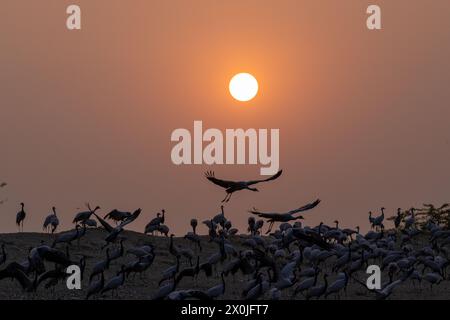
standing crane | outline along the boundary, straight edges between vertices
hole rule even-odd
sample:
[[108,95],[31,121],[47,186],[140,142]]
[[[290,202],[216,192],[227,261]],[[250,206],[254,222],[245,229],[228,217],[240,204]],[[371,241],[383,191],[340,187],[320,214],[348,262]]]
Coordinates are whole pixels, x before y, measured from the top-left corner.
[[[21,230],[23,233],[23,228],[25,217],[26,219],[26,214],[24,210],[24,202],[20,203],[21,207],[21,209],[16,215],[16,223],[19,229],[19,233]],[[22,231],[21,229],[22,227]]]

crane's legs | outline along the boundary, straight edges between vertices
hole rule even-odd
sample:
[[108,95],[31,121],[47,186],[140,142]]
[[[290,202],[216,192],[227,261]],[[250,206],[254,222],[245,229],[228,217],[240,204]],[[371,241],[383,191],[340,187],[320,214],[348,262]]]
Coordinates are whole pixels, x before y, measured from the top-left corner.
[[220,202],[224,203],[222,202],[228,202],[230,200],[232,193],[227,193],[225,198]]

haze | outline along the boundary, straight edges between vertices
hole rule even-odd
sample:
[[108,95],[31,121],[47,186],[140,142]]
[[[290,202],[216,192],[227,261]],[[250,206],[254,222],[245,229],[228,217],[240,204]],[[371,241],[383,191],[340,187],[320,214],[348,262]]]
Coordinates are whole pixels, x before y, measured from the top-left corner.
[[[259,186],[260,193],[244,191],[234,194],[224,213],[241,232],[245,231],[249,209],[253,207],[266,211],[281,211],[295,208],[319,197],[322,201],[319,207],[305,215],[307,224],[331,223],[337,218],[343,227],[368,226],[367,212],[385,206],[389,215],[393,215],[397,207],[408,208],[426,203],[441,204],[449,200],[450,174],[449,85],[450,75],[450,3],[444,0],[424,1],[297,1],[149,1],[145,0],[121,1],[26,1],[2,0],[0,71],[0,181],[8,181],[8,186],[0,190],[0,199],[9,199],[0,208],[0,232],[16,232],[15,215],[22,200],[28,213],[24,231],[40,231],[44,217],[56,206],[61,222],[60,230],[70,228],[73,215],[88,202],[102,207],[102,215],[114,208],[125,210],[144,209],[141,217],[131,227],[142,232],[145,224],[163,207],[167,213],[166,223],[175,234],[185,234],[192,217],[203,220],[219,213],[224,191],[203,178],[203,172],[212,168],[218,177],[229,179],[251,179],[259,177],[259,166],[175,166],[171,160],[171,132],[178,127],[192,129],[193,120],[201,120],[207,128],[280,128],[280,166],[284,172],[278,180]],[[258,80],[261,90],[253,101],[243,104],[234,100],[228,93],[228,83],[233,74],[250,71]],[[65,27],[65,8],[75,2],[82,9],[82,31],[68,31]],[[369,31],[365,25],[367,5],[377,3],[382,9],[382,31]]]

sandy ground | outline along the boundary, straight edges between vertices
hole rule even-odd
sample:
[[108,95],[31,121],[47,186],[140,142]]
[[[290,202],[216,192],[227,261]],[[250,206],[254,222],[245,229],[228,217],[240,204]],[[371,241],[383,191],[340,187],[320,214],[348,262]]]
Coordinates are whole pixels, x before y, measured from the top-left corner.
[[[93,265],[105,257],[105,250],[101,250],[107,232],[101,229],[89,229],[79,245],[75,241],[70,248],[71,259],[78,259],[81,255],[85,255],[87,259],[86,271],[81,290],[68,290],[65,283],[61,282],[56,286],[54,292],[40,285],[36,293],[24,293],[17,282],[6,279],[0,281],[0,299],[84,299],[88,285],[88,278]],[[169,252],[169,238],[156,236],[150,236],[126,230],[122,235],[127,239],[124,243],[125,248],[152,243],[155,247],[156,257],[152,266],[141,276],[129,276],[113,298],[110,292],[94,299],[151,299],[157,289],[162,271],[175,263],[175,259]],[[14,261],[21,262],[26,260],[29,248],[38,245],[42,242],[51,245],[54,235],[39,233],[16,233],[14,234],[0,234],[0,243],[6,243],[8,258],[6,264],[0,266],[0,270],[4,268],[7,263]],[[429,284],[409,281],[396,288],[390,299],[450,299],[450,285],[448,279],[431,290]],[[177,289],[188,289],[193,288],[204,290],[220,283],[220,278],[216,272],[208,279],[202,271],[197,279],[185,278],[181,281]],[[226,279],[226,292],[222,299],[241,299],[242,287],[249,278],[238,272],[235,276],[229,275]],[[340,299],[375,299],[374,295],[354,281],[350,281],[346,294],[341,294]],[[112,262],[108,271],[105,275],[106,281],[117,273],[122,264],[134,260],[134,256],[126,255],[121,258]],[[203,249],[200,255],[200,262],[205,261],[207,257],[218,250],[218,244],[208,242],[206,236],[202,240]],[[179,238],[175,238],[175,243],[184,246],[191,246],[192,250],[197,250],[192,242]],[[231,241],[235,247],[241,248],[245,236],[234,236]],[[293,288],[282,291],[282,299],[291,299]],[[362,272],[356,275],[361,281],[366,281],[366,275]],[[188,265],[187,261],[183,260],[180,269]],[[336,276],[334,274],[329,277],[330,284]],[[60,249],[65,250],[65,245],[56,245]],[[304,299],[303,295],[298,295],[295,299]],[[337,299],[337,296],[329,296],[328,299]],[[388,281],[387,276],[381,282]],[[50,264],[46,270],[53,268]],[[218,268],[219,272],[221,268],[219,264]],[[319,283],[323,280],[319,278]]]

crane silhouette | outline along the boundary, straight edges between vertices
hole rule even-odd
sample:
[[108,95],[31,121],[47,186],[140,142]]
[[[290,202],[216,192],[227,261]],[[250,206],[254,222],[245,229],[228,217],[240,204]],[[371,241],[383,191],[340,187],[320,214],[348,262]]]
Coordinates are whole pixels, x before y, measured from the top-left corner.
[[44,230],[51,226],[51,233],[53,234],[58,226],[59,224],[59,220],[56,214],[56,209],[57,208],[53,207],[52,208],[53,213],[47,216],[44,222],[43,227]]
[[120,211],[116,209],[113,210],[104,216],[104,219],[109,219],[113,220],[117,223],[121,222],[131,216],[131,212]]
[[73,223],[76,224],[81,223],[89,219],[90,219],[91,215],[95,213],[95,212],[101,208],[99,206],[96,206],[94,210],[92,210],[89,204],[86,204],[88,211],[78,212],[73,220]]
[[285,213],[264,213],[259,211],[255,208],[249,212],[262,218],[268,219],[269,225],[268,231],[265,233],[269,233],[272,229],[274,222],[286,222],[299,219],[303,219],[303,216],[294,216],[294,214],[310,210],[316,207],[320,203],[320,199],[313,202],[296,209],[289,211]]
[[19,231],[22,231],[23,233],[23,228],[25,217],[26,219],[26,214],[24,210],[24,202],[20,203],[21,207],[21,209],[16,215],[16,223],[19,229]]
[[251,186],[261,182],[265,182],[277,179],[282,173],[282,169],[274,175],[266,179],[255,180],[245,181],[229,181],[216,178],[213,171],[209,171],[205,173],[205,177],[210,181],[215,184],[225,189],[226,193],[226,197],[221,202],[228,202],[234,192],[245,189],[250,190],[256,192],[260,190]]

